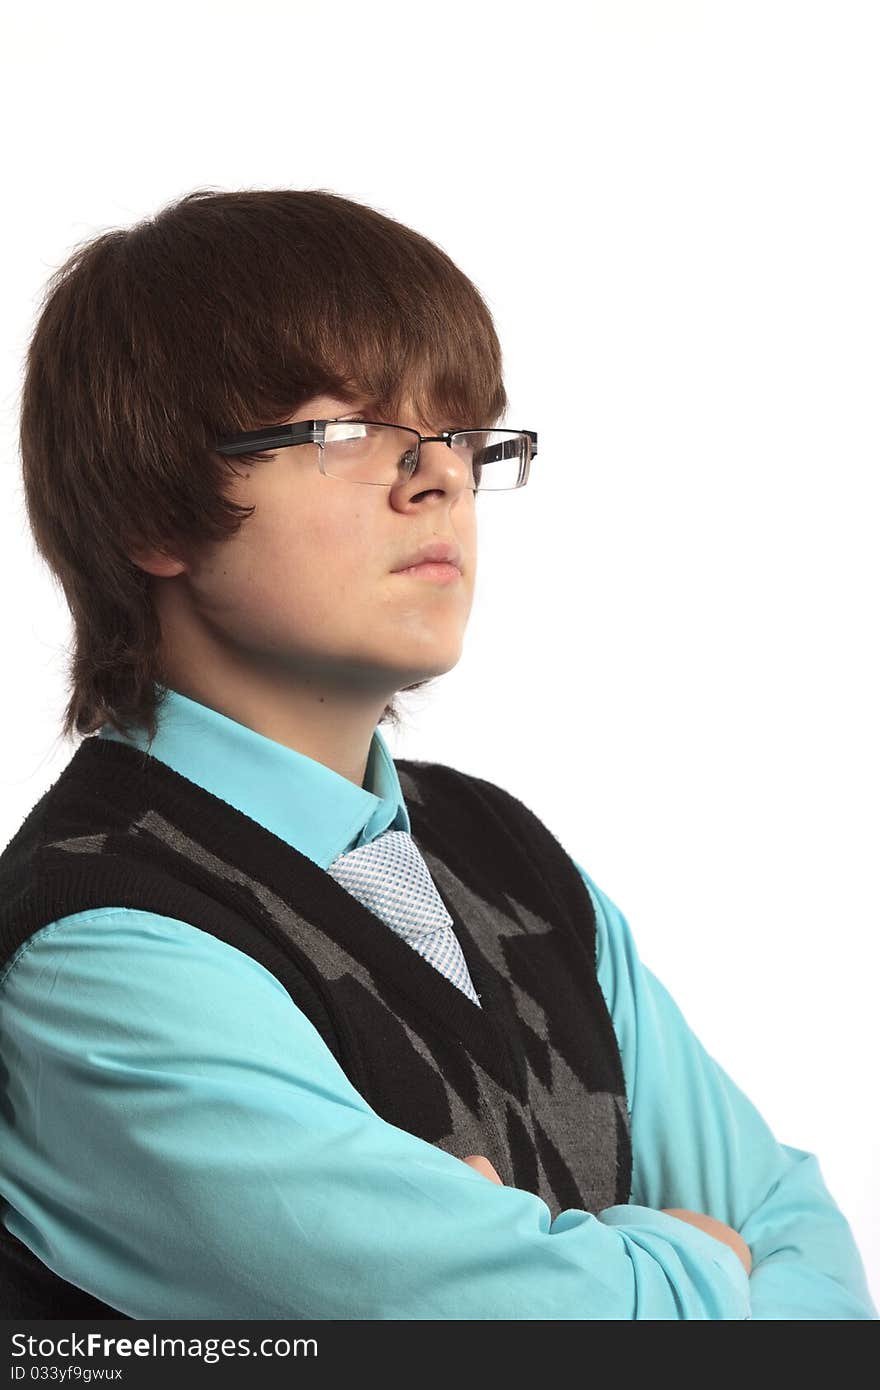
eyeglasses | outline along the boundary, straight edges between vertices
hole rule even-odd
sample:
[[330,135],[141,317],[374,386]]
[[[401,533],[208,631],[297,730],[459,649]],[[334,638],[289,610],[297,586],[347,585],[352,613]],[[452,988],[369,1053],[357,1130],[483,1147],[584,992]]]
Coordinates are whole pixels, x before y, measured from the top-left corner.
[[418,466],[421,443],[444,442],[468,465],[468,484],[473,491],[507,490],[524,486],[528,479],[530,463],[537,451],[537,432],[531,431],[470,429],[444,432],[436,436],[423,436],[411,428],[379,421],[333,419],[304,421],[221,437],[212,447],[225,455],[257,454],[303,444],[318,444],[320,470],[325,476],[364,484],[391,487],[411,478]]

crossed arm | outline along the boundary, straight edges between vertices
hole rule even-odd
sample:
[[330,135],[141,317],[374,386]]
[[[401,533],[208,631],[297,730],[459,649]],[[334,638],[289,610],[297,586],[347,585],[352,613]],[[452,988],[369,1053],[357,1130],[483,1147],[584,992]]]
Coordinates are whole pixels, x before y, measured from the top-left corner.
[[[710,1235],[728,1245],[740,1259],[747,1274],[751,1273],[752,1266],[751,1253],[741,1236],[730,1227],[708,1215],[689,1211],[685,1209],[663,1209],[670,1215],[690,1223]],[[464,1162],[497,1184],[503,1185],[502,1179],[486,1156],[482,1155],[471,1155],[464,1158]]]
[[[588,880],[597,907],[600,979],[620,1045],[632,1118],[633,1190],[630,1203],[593,1214],[568,1208],[551,1221],[547,1204],[531,1192],[487,1182],[480,1169],[384,1121],[355,1090],[318,1033],[277,980],[251,958],[189,923],[132,909],[110,907],[73,915],[36,932],[0,978],[0,1068],[7,1076],[7,1104],[0,1108],[0,1192],[6,1200],[3,1223],[57,1273],[134,1318],[398,1318],[611,1319],[876,1318],[852,1233],[823,1183],[815,1156],[780,1144],[758,1112],[700,1045],[663,987],[639,961],[627,923],[612,903]],[[751,1277],[734,1244],[693,1219],[712,1219],[750,1247]]]

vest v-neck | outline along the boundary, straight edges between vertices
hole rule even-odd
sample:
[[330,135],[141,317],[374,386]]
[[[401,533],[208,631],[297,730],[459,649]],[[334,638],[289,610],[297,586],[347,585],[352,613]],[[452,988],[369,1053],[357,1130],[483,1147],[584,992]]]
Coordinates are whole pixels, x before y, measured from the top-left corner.
[[[454,1031],[491,1075],[502,1084],[519,1093],[522,1084],[520,1070],[513,1063],[509,1042],[515,1022],[511,997],[490,968],[444,892],[434,883],[450,917],[475,988],[482,1002],[478,1005],[371,910],[311,860],[298,855],[304,862],[300,866],[316,922],[373,973],[378,975],[386,992],[393,989],[408,1006],[428,1015],[443,1033]],[[422,853],[414,822],[412,837]]]
[[[156,786],[158,797],[147,796],[145,803],[183,829],[196,824],[201,845],[223,862],[238,863],[244,872],[263,884],[301,916],[338,943],[405,1004],[400,1014],[424,1017],[440,1035],[456,1034],[490,1075],[516,1093],[522,1092],[522,1074],[510,1048],[516,1027],[513,999],[476,947],[473,938],[437,884],[437,890],[449,913],[481,1005],[477,1004],[317,863],[247,814],[153,756],[122,741],[88,738],[79,745],[65,775],[73,775],[75,765],[97,771],[92,783],[132,821],[143,818],[145,777]],[[258,901],[239,888],[236,904],[252,904],[251,916],[264,920]],[[418,816],[412,817],[412,836],[419,850]],[[138,833],[150,833],[143,825]]]

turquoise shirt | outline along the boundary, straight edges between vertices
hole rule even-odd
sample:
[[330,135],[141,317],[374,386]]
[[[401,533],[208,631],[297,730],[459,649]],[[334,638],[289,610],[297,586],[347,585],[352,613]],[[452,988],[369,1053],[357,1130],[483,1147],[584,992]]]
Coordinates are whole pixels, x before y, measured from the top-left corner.
[[[619,1042],[632,1120],[633,1174],[631,1201],[594,1214],[568,1208],[554,1220],[537,1194],[493,1183],[456,1157],[381,1119],[353,1087],[319,1034],[274,976],[249,956],[188,922],[113,905],[64,917],[34,933],[7,963],[0,980],[0,1065],[7,1093],[0,1111],[0,1186],[4,1224],[53,1270],[135,1319],[323,1319],[877,1319],[851,1229],[826,1187],[815,1155],[779,1142],[759,1112],[697,1039],[668,991],[641,961],[625,916],[578,864],[596,909],[598,975]],[[390,828],[411,829],[393,761],[379,728],[374,731],[363,786],[171,689],[150,753],[278,835],[321,866]],[[711,1214],[739,1231],[753,1252],[751,1278],[727,1245],[661,1210],[675,1206]],[[146,733],[128,740],[146,749]],[[98,736],[122,737],[106,725]]]

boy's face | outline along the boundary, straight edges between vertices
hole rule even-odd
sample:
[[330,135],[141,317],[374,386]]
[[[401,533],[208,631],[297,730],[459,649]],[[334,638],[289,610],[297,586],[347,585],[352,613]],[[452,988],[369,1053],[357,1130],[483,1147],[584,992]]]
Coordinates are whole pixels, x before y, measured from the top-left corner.
[[[422,445],[416,476],[393,487],[372,486],[321,475],[316,444],[284,449],[254,465],[236,462],[239,477],[230,474],[230,495],[238,502],[256,507],[234,538],[186,555],[185,572],[176,577],[199,624],[235,663],[250,665],[270,677],[300,676],[382,700],[415,681],[442,674],[457,664],[473,599],[476,565],[476,502],[463,461],[441,441]],[[421,544],[442,538],[461,547],[461,577],[443,584],[395,572]],[[308,402],[286,421],[359,415],[375,420],[376,413],[327,396]],[[431,434],[439,432],[404,411],[394,422]]]

